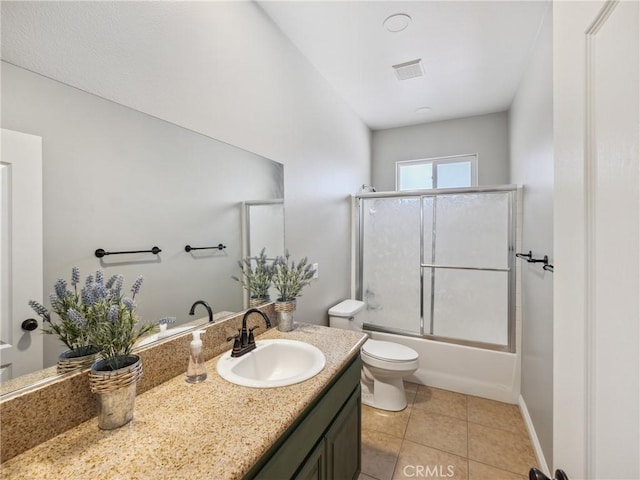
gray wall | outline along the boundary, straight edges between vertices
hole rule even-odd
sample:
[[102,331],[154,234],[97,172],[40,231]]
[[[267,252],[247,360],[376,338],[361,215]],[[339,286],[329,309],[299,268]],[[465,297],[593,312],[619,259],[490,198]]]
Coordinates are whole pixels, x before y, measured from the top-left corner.
[[[361,184],[370,182],[370,131],[318,73],[253,2],[197,2],[186,5],[182,2],[135,2],[33,3],[15,2],[11,6],[16,32],[24,29],[22,11],[38,14],[33,30],[38,32],[35,45],[30,44],[29,50],[38,49],[35,61],[24,61],[18,44],[11,54],[10,62],[39,72],[45,62],[56,66],[48,75],[71,85],[81,83],[84,89],[122,104],[285,164],[285,243],[294,257],[308,256],[310,261],[319,263],[319,279],[307,288],[299,302],[297,316],[301,321],[327,323],[327,309],[350,294],[350,204],[348,198]],[[103,42],[113,42],[113,54],[93,57],[91,63],[77,62],[86,53],[81,35],[103,25],[123,26],[118,38],[104,37]],[[147,31],[145,39],[138,37],[148,18],[166,19],[166,28]],[[75,14],[91,19],[97,13],[95,21],[77,24]],[[121,49],[142,49],[127,55],[118,55]],[[11,29],[3,23],[2,36],[11,35]],[[44,25],[55,17],[56,25]],[[50,15],[62,11],[65,15]]]
[[[552,9],[549,8],[527,69],[518,90],[510,111],[511,183],[523,184],[523,217],[522,246],[524,251],[531,251],[538,257],[548,255],[553,264],[553,150]],[[553,274],[542,270],[539,266],[522,262],[522,367],[521,394],[526,404],[548,465],[553,464]]]
[[478,185],[496,185],[509,183],[508,114],[505,112],[491,114],[376,131],[373,132],[372,183],[378,191],[395,190],[395,161],[407,160],[474,153],[478,153]]

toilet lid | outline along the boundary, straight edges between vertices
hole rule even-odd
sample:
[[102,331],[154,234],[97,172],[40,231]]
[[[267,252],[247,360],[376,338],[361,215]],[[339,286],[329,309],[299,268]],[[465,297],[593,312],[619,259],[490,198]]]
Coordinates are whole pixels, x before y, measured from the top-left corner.
[[370,339],[365,342],[362,349],[365,353],[370,356],[381,360],[394,361],[400,362],[417,360],[418,356],[417,352],[410,348],[400,344],[391,342]]

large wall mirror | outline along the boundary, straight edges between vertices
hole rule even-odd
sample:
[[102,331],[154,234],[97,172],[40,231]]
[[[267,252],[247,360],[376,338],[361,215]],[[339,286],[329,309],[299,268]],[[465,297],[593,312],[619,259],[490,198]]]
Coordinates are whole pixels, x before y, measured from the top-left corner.
[[[42,138],[43,254],[43,303],[49,307],[48,296],[58,278],[70,279],[72,266],[79,267],[83,278],[101,268],[107,278],[114,274],[124,274],[127,289],[138,275],[145,277],[137,306],[142,321],[155,323],[162,317],[176,317],[178,326],[207,316],[206,310],[198,308],[195,316],[189,315],[190,306],[197,300],[205,300],[218,316],[242,310],[244,306],[242,288],[230,277],[239,273],[238,261],[243,257],[243,212],[246,204],[281,206],[284,197],[283,166],[276,162],[3,62],[2,67],[2,128],[37,136]],[[41,351],[31,353],[42,358],[41,369],[53,366],[64,347],[55,337],[46,335]],[[158,246],[162,251],[156,255],[149,253],[95,257],[96,248],[115,252],[148,249]],[[29,348],[28,336],[41,336],[40,328],[24,332],[13,343]],[[220,245],[226,248],[185,251],[185,246],[204,247]],[[15,364],[5,378],[25,372]],[[12,222],[31,222],[30,218],[14,218]],[[278,216],[279,230],[283,236],[282,218]],[[12,318],[11,323],[21,323],[23,318]]]

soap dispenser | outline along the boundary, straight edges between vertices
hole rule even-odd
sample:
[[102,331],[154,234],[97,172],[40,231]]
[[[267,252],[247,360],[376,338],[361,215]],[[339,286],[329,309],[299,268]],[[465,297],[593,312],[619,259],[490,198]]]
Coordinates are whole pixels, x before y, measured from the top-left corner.
[[186,381],[190,383],[198,383],[204,381],[207,377],[202,349],[202,341],[199,335],[204,334],[203,330],[192,331],[193,339],[190,344],[190,355],[186,378]]

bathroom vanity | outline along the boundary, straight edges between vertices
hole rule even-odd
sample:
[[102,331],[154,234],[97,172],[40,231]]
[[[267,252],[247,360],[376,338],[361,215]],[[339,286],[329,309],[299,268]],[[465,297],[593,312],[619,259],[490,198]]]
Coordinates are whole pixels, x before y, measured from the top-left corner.
[[244,478],[251,479],[282,479],[319,480],[323,479],[330,480],[356,479],[360,471],[361,421],[360,377],[361,369],[361,362],[358,354],[336,379],[335,383],[308,408]]
[[360,468],[360,348],[367,337],[360,332],[350,332],[314,325],[298,324],[295,331],[284,333],[271,329],[255,340],[284,338],[302,341],[317,346],[326,356],[326,367],[313,378],[291,386],[265,389],[244,387],[226,382],[216,372],[217,357],[206,362],[208,379],[199,385],[186,383],[182,374],[137,396],[134,419],[130,424],[113,431],[101,431],[93,418],[5,462],[0,467],[3,479],[71,478],[81,480],[210,478],[215,479],[334,479],[357,478]]

